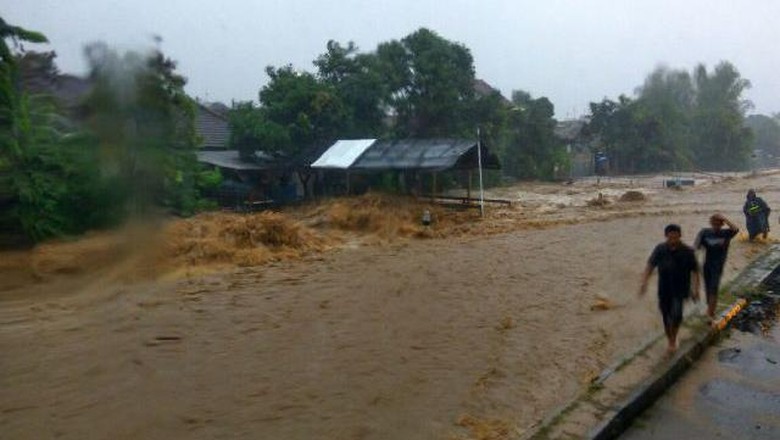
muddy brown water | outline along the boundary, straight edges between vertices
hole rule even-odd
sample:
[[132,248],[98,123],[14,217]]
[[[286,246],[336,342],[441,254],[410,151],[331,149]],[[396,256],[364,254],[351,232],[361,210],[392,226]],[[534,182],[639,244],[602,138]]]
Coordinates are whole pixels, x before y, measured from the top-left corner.
[[[673,195],[664,202],[678,210],[676,214],[633,217],[514,232],[482,238],[402,242],[392,245],[342,250],[302,261],[176,281],[121,285],[96,278],[70,292],[58,292],[57,283],[34,287],[37,293],[8,295],[0,303],[0,430],[5,438],[258,438],[409,439],[486,437],[511,438],[528,429],[549,411],[576,395],[602,368],[661,330],[653,295],[637,298],[638,276],[664,225],[670,221],[682,223],[688,241],[707,218],[697,211],[710,200],[725,207],[741,203],[743,181],[721,190]],[[731,277],[757,253],[756,245],[737,242],[732,249],[726,277]],[[500,429],[490,432],[456,426],[464,416]],[[609,298],[612,308],[592,310],[599,298]],[[774,177],[759,182],[767,188],[774,186]]]

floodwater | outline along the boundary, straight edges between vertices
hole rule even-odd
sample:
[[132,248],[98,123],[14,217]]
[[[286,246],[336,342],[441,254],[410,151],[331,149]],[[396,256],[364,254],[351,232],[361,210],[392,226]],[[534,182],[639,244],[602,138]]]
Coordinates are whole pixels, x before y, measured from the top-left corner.
[[[638,279],[653,245],[661,240],[663,225],[673,221],[682,224],[687,242],[715,208],[738,220],[745,189],[755,185],[770,204],[780,205],[779,176],[719,183],[681,192],[644,188],[653,196],[610,220],[611,211],[556,202],[551,208],[543,196],[521,201],[523,218],[536,215],[568,220],[568,224],[481,237],[433,240],[400,240],[387,245],[345,248],[313,258],[172,281],[121,283],[91,277],[80,283],[51,282],[0,293],[0,429],[5,439],[171,438],[388,439],[514,438],[530,428],[550,411],[578,394],[601,369],[662,330],[653,294],[637,298]],[[733,245],[725,278],[731,278],[760,252],[762,245],[737,241]],[[556,194],[581,197],[603,189],[530,185],[517,190],[517,194]]]

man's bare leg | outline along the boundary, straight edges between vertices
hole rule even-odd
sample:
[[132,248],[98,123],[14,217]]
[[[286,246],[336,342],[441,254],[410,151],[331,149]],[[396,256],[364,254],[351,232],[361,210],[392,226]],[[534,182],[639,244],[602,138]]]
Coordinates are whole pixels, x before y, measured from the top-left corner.
[[665,332],[667,337],[668,344],[667,353],[670,356],[676,352],[678,347],[677,344],[677,337],[679,326],[670,325],[665,328]]
[[717,297],[715,296],[709,296],[707,299],[708,304],[708,308],[707,313],[711,321],[714,321],[717,304]]

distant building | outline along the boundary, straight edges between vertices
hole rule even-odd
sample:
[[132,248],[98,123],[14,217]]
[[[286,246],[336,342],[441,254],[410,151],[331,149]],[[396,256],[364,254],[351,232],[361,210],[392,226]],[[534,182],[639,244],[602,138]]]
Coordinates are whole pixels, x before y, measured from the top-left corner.
[[557,138],[565,143],[567,152],[570,158],[569,178],[589,176],[594,174],[595,168],[594,157],[591,148],[590,142],[584,134],[583,131],[587,123],[584,119],[559,121],[554,129],[554,133]]
[[510,106],[512,105],[512,102],[501,94],[499,89],[495,88],[485,81],[481,79],[475,79],[473,83],[473,89],[476,95],[481,98],[488,97],[492,95],[497,94],[505,105]]

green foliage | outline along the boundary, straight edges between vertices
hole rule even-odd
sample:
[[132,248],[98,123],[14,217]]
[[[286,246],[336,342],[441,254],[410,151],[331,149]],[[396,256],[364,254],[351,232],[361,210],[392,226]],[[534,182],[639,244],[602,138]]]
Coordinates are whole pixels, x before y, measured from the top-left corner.
[[274,152],[288,151],[291,141],[288,133],[283,126],[267,120],[264,110],[256,106],[251,102],[241,102],[234,105],[230,113],[231,136],[229,142],[230,146],[238,150],[240,155],[243,160],[251,161],[255,151],[263,150]]
[[117,201],[122,201],[122,195],[112,183],[101,179],[95,145],[86,135],[74,131],[61,115],[55,103],[47,96],[31,96],[18,90],[14,95],[18,110],[14,116],[16,131],[5,139],[13,139],[17,147],[16,154],[2,154],[6,166],[1,171],[3,192],[9,195],[8,209],[1,214],[5,231],[18,236],[23,235],[33,242],[51,237],[79,233],[92,228],[114,224],[121,219],[121,210]]
[[260,91],[259,96],[262,106],[255,119],[257,125],[252,129],[257,141],[257,146],[268,152],[285,154],[289,156],[294,156],[313,147],[321,147],[337,139],[346,121],[347,115],[344,105],[335,88],[318,80],[314,75],[306,72],[298,72],[290,66],[279,68],[266,68],[271,81]]
[[712,72],[708,72],[704,65],[697,66],[694,72],[697,94],[696,107],[694,115],[695,131],[697,142],[694,147],[698,164],[702,169],[717,170],[744,169],[748,167],[752,148],[752,133],[745,126],[745,114],[752,104],[741,97],[750,86],[749,81],[741,77],[738,71],[731,63],[723,62],[716,66]]
[[515,177],[525,179],[543,179],[555,177],[556,170],[563,169],[567,166],[568,159],[563,145],[554,135],[555,122],[553,104],[545,97],[534,99],[527,92],[517,91],[513,94],[513,108],[509,111],[508,120],[508,137],[505,150],[502,155],[502,161],[506,174]]
[[693,75],[683,71],[658,68],[649,75],[633,100],[622,95],[617,102],[606,99],[599,103],[591,103],[591,119],[585,130],[598,148],[607,151],[613,171],[626,173],[649,172],[664,170],[699,169],[711,170],[740,169],[745,167],[750,156],[751,134],[744,127],[744,114],[749,105],[741,96],[749,85],[731,64],[725,62],[718,65],[710,75],[702,64],[695,69]]
[[346,120],[344,121],[340,136],[346,138],[361,138],[375,136],[383,131],[383,124],[384,114],[381,106],[384,94],[383,82],[377,64],[377,58],[372,54],[359,54],[356,46],[351,42],[345,47],[332,40],[327,43],[327,51],[315,60],[313,64],[317,67],[319,80],[332,87],[343,102]]
[[63,123],[56,107],[51,100],[41,96],[30,96],[22,91],[17,56],[8,45],[7,39],[16,47],[20,47],[20,42],[46,42],[45,37],[41,34],[10,25],[0,18],[0,203],[3,207],[0,218],[4,233],[16,236],[24,236],[31,240],[39,240],[58,235],[79,232],[99,221],[83,214],[73,215],[74,202],[87,194],[80,194],[80,190],[91,181],[91,168],[72,165],[84,156],[80,150],[68,147],[75,137]]
[[195,105],[183,90],[186,80],[175,72],[176,64],[157,50],[145,55],[132,51],[120,54],[101,42],[87,46],[86,54],[94,87],[85,104],[88,126],[98,140],[106,174],[122,183],[130,195],[134,212],[144,212],[157,203],[179,214],[188,215],[197,211],[201,205],[198,183],[198,174],[202,170],[195,157],[197,142],[194,125]]
[[474,74],[473,59],[469,49],[462,45],[448,41],[432,31],[422,28],[402,39],[380,44],[376,52],[376,66],[385,85],[385,104],[392,115],[396,117],[395,132],[398,137],[436,137],[471,134],[475,128],[467,125],[468,119],[462,116],[467,114],[474,97]]
[[270,153],[284,153],[291,156],[310,149],[324,147],[338,138],[475,137],[479,127],[482,141],[501,156],[509,166],[511,176],[527,178],[553,178],[556,167],[564,170],[569,158],[554,136],[553,106],[546,98],[522,100],[514,105],[502,97],[498,91],[476,93],[473,61],[470,51],[463,45],[446,40],[434,32],[423,28],[401,39],[381,43],[374,52],[360,53],[353,43],[328,42],[324,53],[315,60],[316,75],[295,70],[290,66],[268,69],[269,83],[259,92],[259,105],[240,103],[234,106],[231,115],[231,146],[238,149],[245,160],[251,160],[254,152],[260,150]]
[[751,115],[746,118],[745,125],[752,131],[755,140],[754,144],[756,149],[761,150],[765,153],[771,154],[775,156],[780,156],[780,117],[776,116],[773,117],[764,115]]

